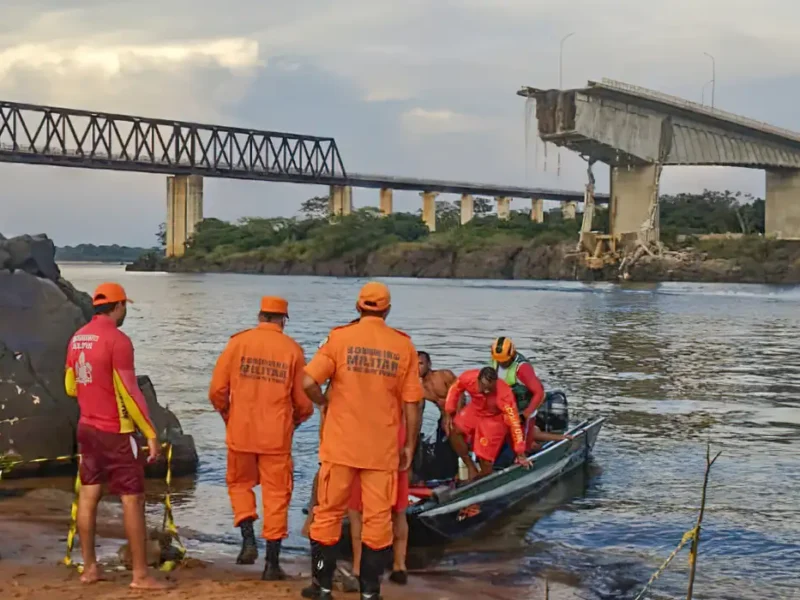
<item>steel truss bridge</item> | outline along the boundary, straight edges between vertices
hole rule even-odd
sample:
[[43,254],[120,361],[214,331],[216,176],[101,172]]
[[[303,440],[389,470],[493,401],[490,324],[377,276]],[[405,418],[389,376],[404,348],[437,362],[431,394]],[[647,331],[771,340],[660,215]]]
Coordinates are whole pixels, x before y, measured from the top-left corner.
[[[376,175],[347,174],[334,138],[196,123],[19,103],[0,101],[0,162],[176,175],[197,175],[209,177],[294,183],[411,190],[573,201],[583,201],[583,192]],[[607,195],[596,194],[597,202],[607,202]]]

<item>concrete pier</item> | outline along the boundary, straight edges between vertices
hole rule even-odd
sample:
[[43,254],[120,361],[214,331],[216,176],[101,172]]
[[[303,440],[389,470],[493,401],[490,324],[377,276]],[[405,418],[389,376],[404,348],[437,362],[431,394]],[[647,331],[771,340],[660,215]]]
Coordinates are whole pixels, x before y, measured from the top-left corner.
[[167,257],[179,257],[184,255],[187,243],[195,231],[195,227],[203,218],[203,177],[196,175],[178,175],[167,177],[167,209],[166,232],[166,249],[165,253]]
[[[657,200],[658,194],[658,177],[660,167],[654,164],[647,165],[611,168],[610,201],[610,233],[615,236],[633,233],[644,233],[643,242],[654,242],[659,240],[659,225]],[[653,207],[655,211],[654,228],[648,229],[645,225],[650,217]],[[651,205],[656,202],[655,207]]]
[[510,216],[510,205],[511,199],[508,197],[496,197],[497,211],[497,215],[500,220],[509,220]]
[[460,205],[460,209],[461,225],[464,225],[474,218],[474,197],[469,194],[462,194]]
[[531,204],[531,220],[537,223],[544,223],[544,200],[540,199],[532,199]]
[[765,235],[779,239],[792,240],[800,240],[800,170],[792,169],[784,170],[766,170]]
[[577,204],[574,202],[562,202],[561,211],[562,209],[562,216],[564,220],[575,220],[577,212]]
[[437,192],[422,192],[420,195],[423,201],[422,216],[423,220],[428,227],[429,231],[434,232],[436,231],[436,197],[440,194]]
[[351,214],[352,210],[352,187],[348,186],[340,186],[335,185],[330,186],[329,199],[329,207],[331,216],[345,216]]
[[383,216],[387,216],[392,214],[393,210],[393,190],[390,188],[380,188],[380,210]]

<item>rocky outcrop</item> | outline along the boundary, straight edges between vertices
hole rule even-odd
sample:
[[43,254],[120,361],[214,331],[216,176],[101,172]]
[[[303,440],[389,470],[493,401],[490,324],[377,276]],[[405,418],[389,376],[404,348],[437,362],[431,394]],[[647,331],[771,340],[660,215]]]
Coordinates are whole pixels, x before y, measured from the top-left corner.
[[[92,317],[91,298],[62,278],[54,259],[55,249],[52,241],[43,235],[0,239],[0,465],[18,461],[27,461],[15,466],[11,474],[30,474],[68,463],[29,463],[32,459],[72,456],[76,453],[75,434],[79,413],[76,401],[65,394],[63,381],[66,350],[71,335]],[[140,377],[140,385],[147,399],[152,418],[162,439],[172,441],[174,445],[174,468],[178,474],[196,472],[197,460],[193,439],[184,433],[175,415],[158,404],[154,388],[147,377]],[[163,472],[163,463],[149,467],[150,474],[156,475]]]
[[[312,262],[266,260],[256,255],[231,256],[219,263],[191,257],[156,261],[142,261],[128,265],[128,271],[223,272],[286,275],[305,275],[355,277],[414,277],[483,279],[621,281],[619,264],[610,265],[601,270],[589,270],[576,254],[574,243],[543,244],[535,239],[529,242],[510,242],[482,248],[456,248],[434,243],[401,243],[385,247],[370,253],[352,254],[331,260]],[[743,245],[738,251],[734,245],[730,255],[712,256],[705,252],[692,250],[665,253],[659,256],[644,255],[628,268],[626,280],[644,282],[672,281],[800,284],[800,243],[787,242],[779,245],[770,253],[762,256]]]

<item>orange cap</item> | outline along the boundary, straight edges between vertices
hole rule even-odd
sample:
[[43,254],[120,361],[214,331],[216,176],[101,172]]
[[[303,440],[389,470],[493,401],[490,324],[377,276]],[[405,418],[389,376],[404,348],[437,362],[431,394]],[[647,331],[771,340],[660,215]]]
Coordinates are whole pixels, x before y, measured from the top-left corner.
[[275,296],[265,296],[261,298],[260,311],[262,312],[276,314],[280,314],[288,316],[288,302],[283,298]]
[[123,287],[117,283],[107,282],[99,285],[96,289],[93,295],[93,305],[96,306],[118,302],[123,302],[134,303],[131,299],[127,297],[126,293]]
[[385,284],[378,282],[369,282],[362,287],[358,296],[357,307],[363,310],[381,312],[388,309],[391,303],[391,297],[389,289]]

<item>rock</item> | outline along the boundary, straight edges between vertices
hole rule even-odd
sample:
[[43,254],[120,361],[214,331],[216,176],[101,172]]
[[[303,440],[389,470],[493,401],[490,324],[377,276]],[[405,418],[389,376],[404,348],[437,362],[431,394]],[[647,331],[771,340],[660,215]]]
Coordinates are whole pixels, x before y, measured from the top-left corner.
[[54,260],[55,250],[54,243],[45,235],[41,234],[36,236],[26,235],[0,241],[0,247],[9,257],[4,265],[0,261],[0,267],[12,270],[22,270],[36,276],[43,277],[55,282],[60,276],[60,272]]
[[[66,395],[64,388],[64,367],[68,342],[73,333],[91,319],[93,312],[90,296],[76,289],[62,277],[54,260],[55,246],[44,234],[7,239],[0,237],[0,463],[46,458],[72,457],[77,451],[75,437],[79,412],[77,402]],[[158,404],[155,390],[149,378],[145,376],[139,378],[152,418],[162,440],[173,443],[173,473],[178,475],[195,473],[198,460],[192,436],[184,434],[176,415]],[[12,472],[15,476],[35,473],[56,464],[75,466],[70,460],[59,463],[30,463],[16,466]],[[165,470],[164,458],[147,468],[148,475],[162,477]]]
[[[370,252],[358,252],[327,260],[277,260],[272,253],[255,252],[215,258],[213,263],[203,256],[137,261],[127,266],[128,270],[163,270],[169,272],[224,272],[355,277],[408,277],[541,280],[620,281],[619,264],[608,264],[597,270],[590,269],[575,251],[577,240],[565,242],[544,234],[529,241],[510,238],[466,244],[432,238],[422,242],[397,242]],[[751,242],[745,238],[731,241],[730,251],[714,258],[693,248],[683,248],[681,258],[670,257],[671,251],[659,256],[644,255],[626,270],[625,280],[640,282],[689,281],[797,284],[800,280],[800,243],[789,241],[762,242],[763,248],[750,248]]]

